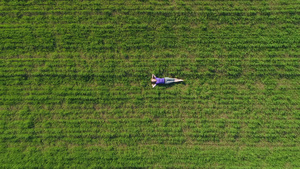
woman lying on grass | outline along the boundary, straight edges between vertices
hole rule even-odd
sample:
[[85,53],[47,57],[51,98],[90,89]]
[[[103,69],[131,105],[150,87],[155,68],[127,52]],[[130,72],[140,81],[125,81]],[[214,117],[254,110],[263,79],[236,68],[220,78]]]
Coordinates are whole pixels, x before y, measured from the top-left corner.
[[179,82],[184,81],[182,79],[172,78],[167,77],[163,78],[157,78],[153,73],[152,76],[151,81],[153,89],[156,85],[157,84],[168,84],[176,82]]

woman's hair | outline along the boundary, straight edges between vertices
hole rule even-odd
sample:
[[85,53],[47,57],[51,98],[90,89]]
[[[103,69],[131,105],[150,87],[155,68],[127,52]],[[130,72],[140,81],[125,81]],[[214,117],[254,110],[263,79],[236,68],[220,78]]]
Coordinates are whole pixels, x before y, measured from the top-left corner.
[[153,84],[155,84],[157,80],[153,78],[151,80],[152,85]]

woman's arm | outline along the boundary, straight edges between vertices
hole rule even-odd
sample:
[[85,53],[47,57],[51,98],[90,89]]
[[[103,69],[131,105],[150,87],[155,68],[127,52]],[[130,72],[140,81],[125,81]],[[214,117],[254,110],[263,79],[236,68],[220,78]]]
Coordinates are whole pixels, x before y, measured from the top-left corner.
[[153,73],[152,76],[153,79],[156,78],[156,77]]

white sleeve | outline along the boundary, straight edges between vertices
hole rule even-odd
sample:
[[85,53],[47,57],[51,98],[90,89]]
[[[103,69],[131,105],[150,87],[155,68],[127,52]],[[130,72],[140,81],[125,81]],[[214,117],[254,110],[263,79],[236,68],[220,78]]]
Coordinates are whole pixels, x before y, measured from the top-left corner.
[[153,89],[156,85],[157,84],[152,84]]

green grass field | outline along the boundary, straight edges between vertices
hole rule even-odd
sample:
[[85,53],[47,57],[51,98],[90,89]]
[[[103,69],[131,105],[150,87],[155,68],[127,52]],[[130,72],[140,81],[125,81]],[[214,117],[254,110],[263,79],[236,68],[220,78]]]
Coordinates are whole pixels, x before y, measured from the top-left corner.
[[[207,0],[200,1],[188,0],[87,0],[58,1],[50,0],[0,0],[0,168],[140,168],[300,168],[300,162],[300,14],[300,0],[239,0],[235,1]],[[182,78],[186,82],[168,85],[159,85],[152,89],[150,81],[152,73],[159,77],[173,77]]]

